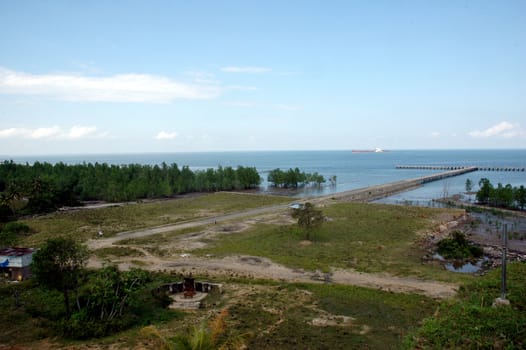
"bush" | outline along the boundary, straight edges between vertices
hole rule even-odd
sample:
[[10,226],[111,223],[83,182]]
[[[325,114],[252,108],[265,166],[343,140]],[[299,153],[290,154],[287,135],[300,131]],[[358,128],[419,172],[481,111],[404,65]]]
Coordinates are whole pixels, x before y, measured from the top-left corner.
[[34,286],[27,289],[22,298],[22,302],[25,307],[26,312],[33,317],[38,318],[45,318],[54,321],[65,317],[66,313],[65,311],[62,293],[55,290],[51,290],[44,288]]
[[55,324],[57,331],[67,338],[80,340],[85,339],[98,338],[118,332],[128,328],[135,323],[132,317],[127,316],[107,322],[102,321],[90,318],[85,309],[73,314],[70,319],[63,319]]
[[31,231],[30,227],[26,224],[16,221],[11,221],[13,222],[8,222],[4,227],[2,231],[3,232],[8,232],[18,234],[27,234],[31,232]]
[[26,224],[14,221],[15,222],[10,222],[6,223],[2,230],[0,232],[0,247],[16,246],[18,243],[21,235],[25,235],[30,233],[31,231],[30,227]]
[[15,233],[11,232],[8,232],[0,231],[0,247],[6,247],[13,246],[17,245],[18,241],[18,237]]
[[475,258],[479,258],[483,256],[483,251],[481,247],[470,244],[463,233],[459,231],[454,231],[449,238],[444,239],[438,242],[438,253],[447,259],[458,259]]

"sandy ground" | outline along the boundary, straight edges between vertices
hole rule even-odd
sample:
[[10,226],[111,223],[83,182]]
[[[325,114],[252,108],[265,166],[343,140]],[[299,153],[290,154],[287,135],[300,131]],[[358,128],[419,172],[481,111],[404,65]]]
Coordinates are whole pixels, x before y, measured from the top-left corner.
[[[188,228],[202,226],[206,227],[201,231],[176,236],[167,244],[163,244],[162,248],[177,252],[185,252],[165,257],[160,257],[149,253],[144,245],[126,245],[125,247],[137,249],[142,252],[145,256],[125,258],[119,257],[117,262],[121,268],[126,269],[133,266],[132,260],[140,260],[144,265],[140,267],[150,270],[205,275],[234,276],[267,279],[290,282],[303,282],[330,283],[361,286],[394,292],[411,293],[416,293],[435,298],[448,298],[454,296],[458,286],[453,284],[392,276],[385,274],[376,274],[364,273],[349,269],[339,269],[324,273],[320,271],[305,271],[301,269],[292,269],[276,263],[264,257],[248,256],[229,256],[224,258],[206,257],[194,257],[191,252],[206,245],[205,241],[212,239],[218,235],[231,234],[242,231],[256,222],[273,222],[279,224],[291,223],[287,205],[277,205],[235,213],[195,220],[183,223],[120,233],[114,237],[94,239],[88,242],[89,248],[93,250],[112,246],[119,246],[119,241],[126,239],[145,237],[156,234],[171,232]],[[99,267],[104,263],[93,256],[89,263],[89,267]]]

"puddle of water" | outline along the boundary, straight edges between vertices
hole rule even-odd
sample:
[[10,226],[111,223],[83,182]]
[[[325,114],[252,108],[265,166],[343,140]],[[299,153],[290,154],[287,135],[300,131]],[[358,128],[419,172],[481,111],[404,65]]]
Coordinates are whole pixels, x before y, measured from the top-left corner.
[[447,263],[445,264],[445,268],[449,271],[461,273],[473,273],[477,272],[482,269],[483,264],[489,259],[486,257],[482,258],[484,259],[480,259],[474,263],[472,262],[467,262],[459,260],[460,261],[455,261],[451,263]]
[[456,260],[452,262],[447,262],[447,260],[436,252],[433,256],[434,259],[443,262],[445,262],[444,267],[449,271],[461,273],[473,273],[477,272],[482,269],[485,262],[490,260],[486,257],[481,258],[475,262],[471,261],[467,262],[462,260]]

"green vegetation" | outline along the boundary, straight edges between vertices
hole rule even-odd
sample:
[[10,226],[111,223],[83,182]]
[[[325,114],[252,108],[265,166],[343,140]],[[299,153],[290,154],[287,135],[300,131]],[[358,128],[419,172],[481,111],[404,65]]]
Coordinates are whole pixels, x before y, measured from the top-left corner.
[[108,266],[89,274],[88,279],[79,291],[77,298],[77,311],[68,319],[64,320],[63,327],[65,335],[79,339],[86,339],[103,336],[117,332],[127,328],[134,324],[134,319],[131,309],[139,302],[138,293],[151,278],[147,272],[137,269],[124,272],[119,271],[116,266]]
[[0,248],[4,247],[15,246],[19,243],[22,238],[29,235],[32,231],[28,225],[24,223],[20,222],[13,221],[5,224],[3,228],[0,225]]
[[276,187],[291,188],[296,188],[299,186],[303,186],[308,184],[313,183],[319,186],[322,183],[326,182],[325,178],[321,175],[316,172],[312,174],[299,171],[299,168],[291,169],[287,171],[283,171],[278,168],[271,171],[268,176],[267,179],[272,185]]
[[[32,266],[33,281],[11,291],[15,299],[15,307],[19,308],[25,303],[25,312],[33,317],[44,319],[43,328],[50,328],[62,336],[77,339],[86,339],[108,335],[133,326],[139,319],[133,310],[140,306],[140,295],[151,278],[149,273],[138,269],[122,272],[115,266],[110,265],[95,271],[85,270],[88,255],[86,248],[71,239],[61,237],[47,240],[42,248],[34,254]],[[159,300],[163,307],[167,305],[163,301]]]
[[240,348],[243,344],[250,349],[282,349],[299,348],[322,349],[398,349],[406,335],[417,328],[419,322],[423,317],[431,315],[437,306],[437,302],[423,296],[391,293],[350,286],[312,284],[280,284],[275,282],[253,281],[248,285],[241,285],[237,282],[228,284],[234,289],[243,289],[243,298],[232,298],[213,316],[170,332],[161,332],[161,327],[147,327],[140,331],[143,337],[156,340],[154,347],[168,349],[193,349]]
[[80,200],[103,200],[111,202],[135,200],[145,198],[169,197],[178,194],[194,192],[205,192],[256,188],[262,182],[256,168],[240,166],[236,169],[229,167],[196,171],[191,171],[187,165],[180,169],[177,164],[145,165],[133,164],[121,166],[95,163],[68,165],[61,163],[53,164],[36,162],[32,165],[15,163],[11,161],[4,161],[0,166],[0,221],[5,221],[15,214],[15,202],[27,197],[27,201],[21,213],[38,213],[49,212],[65,205],[77,205]]
[[430,315],[436,310],[437,302],[433,300],[419,295],[390,293],[352,286],[306,284],[300,286],[313,293],[320,307],[331,314],[352,317],[359,331],[354,334],[348,348],[358,347],[383,349],[398,348],[400,343],[408,332],[415,329],[425,315]]
[[[117,298],[123,291],[112,293],[112,297],[104,298],[104,303],[99,303],[101,292],[106,291],[115,291],[115,271],[108,273],[112,268],[95,271],[87,271],[86,277],[81,286],[78,297],[81,304],[81,311],[75,305],[71,318],[67,318],[61,293],[55,290],[49,289],[37,284],[35,280],[29,280],[16,284],[0,284],[0,321],[3,326],[0,335],[0,345],[32,343],[26,348],[41,348],[35,343],[40,339],[48,338],[47,343],[56,341],[67,345],[71,343],[71,339],[84,339],[83,342],[90,342],[85,339],[107,335],[118,334],[114,337],[98,338],[92,341],[97,344],[122,341],[122,337],[133,337],[122,331],[127,328],[133,333],[133,328],[141,327],[151,324],[161,324],[171,321],[177,321],[182,317],[182,313],[172,310],[166,309],[166,304],[152,295],[151,290],[166,281],[167,276],[152,274],[137,270],[130,273],[126,272],[120,272],[119,282],[121,286],[130,285],[125,280],[132,281],[134,276],[143,276],[139,287],[136,283],[128,298]],[[99,317],[102,309],[114,305],[123,305],[123,314],[112,321],[93,320],[93,315]],[[104,283],[103,276],[112,277]],[[124,304],[115,303],[116,300],[125,301]],[[60,344],[56,344],[51,348],[58,348]]]
[[[228,287],[225,294],[208,303],[206,308],[190,313],[185,313],[164,309],[160,300],[153,297],[151,290],[165,281],[173,281],[176,277],[152,274],[148,283],[136,290],[133,303],[129,307],[125,318],[113,328],[103,328],[106,323],[97,322],[87,323],[81,329],[72,322],[68,322],[69,326],[60,321],[65,313],[60,293],[40,287],[32,282],[0,287],[0,320],[4,325],[0,338],[2,344],[30,343],[36,349],[38,339],[54,336],[64,336],[82,338],[105,332],[116,335],[93,340],[83,340],[81,344],[119,344],[123,347],[163,348],[162,343],[170,345],[166,349],[182,344],[203,343],[229,346],[245,344],[249,348],[262,349],[293,348],[308,344],[311,349],[329,348],[338,349],[356,348],[379,349],[398,349],[404,337],[417,328],[421,319],[432,315],[437,306],[437,302],[424,296],[393,293],[351,286],[312,284],[286,284],[269,281],[246,281],[221,279]],[[99,279],[106,272],[91,272],[86,286]],[[52,341],[55,348],[71,345],[70,341],[58,338]],[[21,304],[14,306],[13,287],[19,288]],[[161,343],[152,344],[152,332],[160,336]],[[88,322],[84,317],[78,316],[74,322]],[[132,327],[126,331],[117,333],[119,327]]]
[[[309,241],[305,241],[305,231],[296,224],[278,222],[254,223],[244,231],[216,236],[207,248],[192,253],[223,255],[244,254],[266,257],[292,267],[327,271],[332,267],[458,282],[469,282],[468,286],[460,289],[460,301],[445,301],[438,309],[438,302],[424,296],[389,292],[343,285],[310,283],[291,283],[251,279],[207,276],[206,280],[224,283],[225,294],[208,296],[203,309],[186,313],[165,309],[168,299],[151,292],[164,283],[180,280],[181,275],[165,275],[136,270],[122,272],[112,265],[79,274],[77,287],[70,289],[70,318],[67,312],[63,294],[33,280],[11,285],[0,285],[0,321],[4,326],[0,336],[0,343],[9,345],[26,344],[28,348],[39,348],[40,339],[53,348],[77,346],[84,347],[97,346],[117,348],[204,348],[208,345],[227,348],[245,347],[258,349],[301,348],[362,349],[397,349],[404,345],[410,348],[524,348],[525,328],[525,264],[515,264],[509,267],[509,296],[511,308],[492,309],[489,305],[499,293],[498,271],[481,278],[451,273],[430,264],[422,264],[421,258],[425,253],[415,242],[420,231],[431,229],[435,218],[452,210],[354,203],[338,203],[323,207],[323,215],[328,219],[321,225],[312,225]],[[218,193],[179,199],[100,209],[57,213],[25,220],[9,229],[30,228],[32,235],[21,234],[22,241],[42,245],[50,237],[58,236],[92,238],[100,228],[106,237],[116,232],[216,215],[261,206],[288,202],[287,198],[253,196],[246,194]],[[142,248],[115,246],[94,251],[99,258],[137,257],[134,263],[141,260],[142,250],[161,249],[176,235],[206,229],[195,228],[129,240],[125,242]]]
[[391,293],[350,286],[311,284],[290,284],[264,288],[253,288],[245,299],[229,307],[231,317],[226,319],[228,337],[243,336],[249,349],[279,349],[304,348],[307,344],[309,349],[395,349],[399,347],[404,336],[411,330],[416,328],[419,321],[426,315],[431,315],[437,304],[431,299],[422,296]]
[[195,326],[191,331],[168,338],[163,337],[155,326],[149,326],[142,329],[141,334],[143,337],[153,339],[157,344],[156,348],[170,350],[204,350],[227,349],[239,349],[244,348],[244,341],[242,337],[238,336],[226,338],[223,336],[226,331],[226,319],[230,316],[228,308],[225,308],[207,324],[204,320],[199,326]]
[[476,194],[476,198],[479,203],[497,207],[524,210],[526,203],[526,188],[522,185],[519,187],[513,187],[509,184],[503,186],[500,182],[495,188],[487,178],[482,178],[479,182],[480,189]]
[[526,285],[526,263],[516,263],[508,265],[508,296],[511,306],[492,307],[493,300],[500,295],[500,269],[495,270],[461,288],[458,300],[447,301],[442,304],[433,317],[427,319],[419,330],[406,340],[406,348],[415,349],[524,349],[526,345]]
[[292,209],[292,217],[298,219],[298,225],[305,233],[305,240],[311,240],[311,234],[314,230],[319,228],[324,221],[324,217],[322,211],[315,208],[314,204],[308,202],[299,208]]
[[458,281],[470,278],[470,276],[449,273],[434,266],[421,263],[421,257],[426,254],[415,242],[417,238],[416,233],[429,225],[429,219],[448,210],[416,207],[401,207],[386,205],[356,203],[332,204],[324,208],[324,214],[330,219],[312,232],[312,242],[304,242],[304,232],[295,225],[279,225],[261,224],[243,232],[219,238],[206,248],[194,252],[223,256],[235,254],[241,254],[267,257],[276,262],[294,268],[328,271],[331,267],[342,268],[351,268],[365,272],[387,272],[394,275],[411,276],[449,281]]
[[34,253],[31,268],[32,273],[38,283],[48,288],[62,291],[67,319],[71,316],[70,291],[77,291],[80,285],[80,280],[83,276],[84,270],[89,254],[87,249],[70,238],[64,238],[60,237],[47,240],[41,249]]
[[82,240],[96,237],[99,230],[103,231],[105,237],[111,236],[115,233],[148,227],[169,224],[233,212],[264,206],[287,203],[291,199],[277,196],[266,196],[247,194],[219,192],[211,194],[198,195],[171,200],[158,201],[95,209],[64,212],[59,212],[20,221],[32,228],[35,233],[29,236],[24,236],[20,243],[29,246],[37,246],[49,238],[64,235],[71,235]]
[[451,233],[449,237],[442,240],[438,242],[438,253],[442,256],[447,259],[460,259],[479,258],[483,256],[483,251],[481,247],[474,245],[469,243],[464,234],[460,231],[456,230]]

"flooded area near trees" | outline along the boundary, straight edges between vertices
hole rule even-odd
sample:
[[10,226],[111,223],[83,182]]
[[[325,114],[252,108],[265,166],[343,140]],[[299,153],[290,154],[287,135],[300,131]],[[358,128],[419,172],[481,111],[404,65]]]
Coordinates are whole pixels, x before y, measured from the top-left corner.
[[[484,257],[477,259],[445,259],[437,253],[432,255],[432,259],[443,265],[445,269],[455,272],[480,274],[494,267],[500,266],[501,262],[503,230],[507,226],[508,246],[508,262],[517,260],[526,261],[526,213],[479,206],[475,205],[475,195],[458,194],[442,199],[433,199],[429,189],[420,188],[415,190],[402,193],[375,201],[377,203],[445,208],[447,207],[466,208],[467,220],[456,228],[464,233],[469,241],[484,248]],[[442,198],[435,192],[435,198]]]

